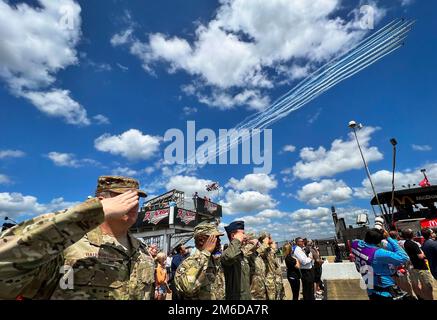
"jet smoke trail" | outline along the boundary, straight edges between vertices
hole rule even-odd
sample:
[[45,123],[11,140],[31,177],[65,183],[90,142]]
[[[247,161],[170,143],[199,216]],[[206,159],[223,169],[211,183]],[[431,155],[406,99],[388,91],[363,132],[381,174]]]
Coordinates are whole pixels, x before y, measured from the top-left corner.
[[[340,56],[330,61],[315,71],[299,83],[289,91],[280,97],[267,108],[250,116],[238,124],[233,129],[237,131],[247,130],[246,134],[240,135],[241,139],[230,141],[229,144],[221,138],[209,143],[204,147],[216,145],[216,152],[208,155],[207,160],[216,158],[228,151],[237,144],[239,144],[250,138],[250,131],[254,129],[263,129],[268,127],[280,119],[301,108],[331,88],[373,64],[394,51],[401,47],[411,28],[414,23],[412,20],[396,19],[364,39],[351,49]],[[194,165],[176,165],[173,171],[174,174],[181,174],[202,165],[198,164]],[[187,156],[187,163],[195,163],[195,154]],[[222,145],[226,145],[226,148],[218,148]]]
[[[250,137],[250,130],[267,128],[277,121],[302,107],[320,95],[336,85],[366,68],[401,47],[414,22],[410,20],[398,19],[391,22],[362,41],[353,48],[341,56],[332,60],[314,72],[264,110],[257,113],[247,118],[234,127],[236,131],[247,129],[249,133],[242,136],[241,140],[230,141],[229,146],[222,138],[219,143],[211,142],[206,146],[226,144],[228,148],[222,149],[218,149],[215,154],[208,155],[208,159],[212,159],[217,157],[221,154],[227,152],[234,146],[249,138]],[[195,155],[191,155],[190,160],[194,159]]]

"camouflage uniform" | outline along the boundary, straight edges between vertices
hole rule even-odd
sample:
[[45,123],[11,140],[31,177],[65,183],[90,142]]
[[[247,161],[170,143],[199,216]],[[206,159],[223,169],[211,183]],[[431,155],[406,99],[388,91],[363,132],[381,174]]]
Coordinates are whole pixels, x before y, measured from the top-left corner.
[[[186,300],[215,300],[223,296],[218,292],[214,292],[214,289],[220,285],[220,282],[224,282],[221,276],[217,277],[221,270],[220,261],[214,258],[209,251],[197,249],[193,255],[187,258],[181,263],[176,271],[175,280],[175,284],[179,294]],[[219,232],[215,224],[209,223],[201,223],[194,228],[194,236],[195,238],[201,235],[215,235],[219,236],[224,235]]]
[[[245,252],[243,246],[245,245],[241,241],[234,237],[225,251],[224,249],[221,259],[221,263],[224,269],[226,290],[225,299],[228,300],[251,300],[250,287],[250,280],[251,272],[250,261]],[[244,221],[232,221],[225,229],[229,238],[232,233],[238,230],[244,230]]]
[[[34,299],[149,299],[153,291],[153,260],[140,242],[131,236],[128,236],[132,248],[130,252],[119,244],[116,239],[108,235],[103,235],[99,226],[104,220],[103,208],[99,200],[94,198],[69,209],[39,216],[24,222],[0,234],[0,298],[7,299],[25,298]],[[99,182],[100,191],[115,185],[114,193],[139,188],[136,180],[119,177],[100,177]],[[65,279],[61,279],[62,273],[72,266],[73,276],[72,289],[61,289],[60,283],[69,283],[68,271]]]
[[276,273],[275,271],[276,277],[276,300],[283,300],[285,296],[285,291],[283,283],[283,273],[282,268],[277,259],[277,258],[276,254],[272,252],[276,267]]
[[266,266],[263,258],[264,258],[267,252],[268,246],[263,244],[258,248],[254,254],[254,270],[253,275],[251,281],[251,290],[252,300],[267,300],[266,277]]
[[[276,300],[277,293],[276,272],[276,263],[274,255],[269,245],[265,245],[264,249],[264,253],[262,257],[265,265],[265,284],[267,295],[267,300]],[[260,234],[259,238],[271,237],[269,233],[264,232]]]
[[218,271],[216,275],[215,280],[211,286],[211,290],[212,298],[211,300],[224,300],[225,298],[225,280],[223,268],[220,263],[220,257],[216,258],[214,258],[214,259],[218,265]]

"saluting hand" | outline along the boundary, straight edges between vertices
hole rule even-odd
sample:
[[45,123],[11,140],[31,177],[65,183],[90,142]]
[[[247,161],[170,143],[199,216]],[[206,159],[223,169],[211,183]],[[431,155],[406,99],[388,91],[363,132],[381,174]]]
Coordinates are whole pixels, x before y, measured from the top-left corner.
[[246,235],[242,232],[237,232],[234,236],[234,238],[239,240],[242,244],[246,239]]
[[217,237],[213,235],[210,235],[204,244],[203,249],[209,251],[211,253],[215,250],[217,241]]
[[270,245],[270,238],[269,237],[265,237],[262,242],[264,245]]
[[139,203],[139,198],[137,190],[131,190],[112,198],[105,198],[100,200],[103,207],[105,218],[119,218],[125,215]]

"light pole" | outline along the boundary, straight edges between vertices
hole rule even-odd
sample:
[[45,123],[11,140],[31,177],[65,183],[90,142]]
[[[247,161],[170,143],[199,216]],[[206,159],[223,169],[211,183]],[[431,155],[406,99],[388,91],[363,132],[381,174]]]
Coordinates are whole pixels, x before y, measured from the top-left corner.
[[392,186],[391,205],[391,214],[393,218],[394,208],[394,201],[395,183],[395,176],[396,158],[396,148],[397,142],[395,138],[390,139],[390,141],[393,147],[393,152],[392,171]]
[[[370,182],[373,193],[376,199],[382,215],[383,217],[383,212],[382,207],[380,203],[379,198],[375,190],[374,186],[368,166],[363,154],[362,151],[357,135],[356,131],[358,128],[358,130],[362,128],[362,124],[359,124],[352,120],[352,121],[349,122],[348,126],[353,132],[363,161],[369,181]],[[376,218],[377,215],[372,205],[372,209]]]

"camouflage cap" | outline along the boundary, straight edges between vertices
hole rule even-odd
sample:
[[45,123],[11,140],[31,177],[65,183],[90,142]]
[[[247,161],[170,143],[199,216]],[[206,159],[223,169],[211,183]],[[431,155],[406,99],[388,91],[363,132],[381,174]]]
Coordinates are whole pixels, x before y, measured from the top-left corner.
[[213,235],[219,236],[223,236],[224,234],[219,231],[215,223],[199,223],[194,229],[194,237],[196,237],[200,235],[204,235],[208,236]]
[[96,195],[101,192],[108,191],[119,193],[123,193],[131,189],[137,190],[140,197],[147,197],[147,194],[143,191],[139,189],[139,184],[138,180],[131,178],[119,176],[100,176],[98,179],[97,187],[96,191]]
[[263,238],[267,238],[271,237],[270,233],[269,233],[265,231],[261,232],[260,232],[258,236],[258,239]]
[[255,233],[251,232],[247,232],[249,233],[245,233],[247,240],[250,240],[255,239]]

